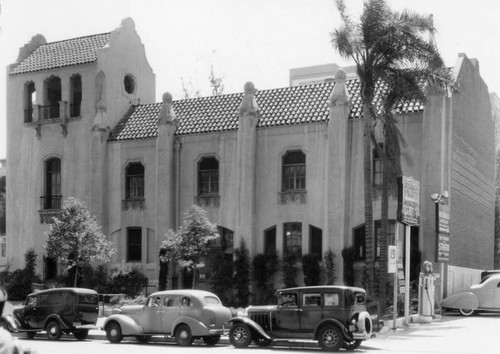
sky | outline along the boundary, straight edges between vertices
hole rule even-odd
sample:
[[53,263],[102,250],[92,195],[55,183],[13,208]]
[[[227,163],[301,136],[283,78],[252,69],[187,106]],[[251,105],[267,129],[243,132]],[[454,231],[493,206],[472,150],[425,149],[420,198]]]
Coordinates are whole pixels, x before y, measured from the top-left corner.
[[[337,55],[330,42],[330,33],[341,24],[334,0],[71,0],[0,0],[0,159],[6,158],[6,67],[17,59],[19,49],[36,34],[41,34],[50,42],[111,31],[120,26],[122,19],[130,17],[134,20],[136,29],[145,47],[147,58],[156,75],[156,101],[160,103],[163,92],[171,92],[176,100],[183,97],[183,85],[199,91],[204,96],[211,94],[208,78],[212,65],[216,75],[223,77],[224,93],[242,92],[245,81],[253,81],[257,89],[268,89],[289,86],[289,69],[331,63],[351,65]],[[481,74],[490,90],[500,95],[500,27],[497,0],[386,0],[392,10],[408,9],[421,14],[433,14],[438,48],[448,66],[454,66],[460,53],[479,60]],[[363,0],[345,0],[348,10],[355,18],[362,7]]]

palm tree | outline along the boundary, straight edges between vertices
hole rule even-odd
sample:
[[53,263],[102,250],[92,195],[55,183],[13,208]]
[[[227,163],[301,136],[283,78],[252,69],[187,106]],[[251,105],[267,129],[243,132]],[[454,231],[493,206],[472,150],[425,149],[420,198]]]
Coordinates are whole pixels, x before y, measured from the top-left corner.
[[[364,179],[365,228],[366,250],[366,286],[369,296],[374,297],[374,264],[375,260],[373,216],[371,154],[374,138],[373,130],[376,119],[385,118],[386,130],[393,132],[385,138],[392,139],[395,131],[387,130],[395,120],[391,120],[391,113],[394,102],[409,95],[421,96],[421,84],[423,78],[435,82],[440,82],[443,62],[432,40],[423,38],[427,34],[432,34],[434,30],[432,18],[407,11],[399,12],[392,12],[384,0],[366,0],[358,23],[353,22],[348,14],[343,0],[335,0],[343,24],[331,34],[331,42],[341,56],[355,62],[361,87],[360,93],[363,101],[364,136],[363,145],[364,158],[363,163]],[[383,107],[379,112],[373,104],[377,88],[384,86],[390,90],[386,96]],[[385,293],[385,279],[379,279],[384,285],[378,288]],[[386,145],[391,145],[392,141],[386,141]],[[386,261],[381,257],[382,262]]]

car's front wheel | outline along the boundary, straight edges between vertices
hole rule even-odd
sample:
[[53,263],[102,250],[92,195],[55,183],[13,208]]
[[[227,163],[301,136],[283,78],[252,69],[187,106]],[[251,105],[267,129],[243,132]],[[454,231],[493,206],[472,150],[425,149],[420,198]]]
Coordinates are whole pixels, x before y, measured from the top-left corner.
[[176,343],[182,346],[187,346],[191,345],[194,339],[192,336],[189,326],[183,324],[179,326],[175,332],[175,337]]
[[344,339],[342,334],[338,327],[331,325],[327,325],[320,329],[318,338],[318,342],[320,346],[323,350],[332,351],[338,351],[341,347],[344,342]]
[[76,339],[81,341],[82,340],[86,339],[88,336],[89,330],[75,330],[74,332],[73,330],[73,335]]
[[46,329],[48,339],[53,340],[58,340],[61,338],[62,334],[62,330],[58,322],[53,320],[47,324]]
[[220,340],[221,337],[218,335],[214,336],[207,336],[203,337],[203,340],[205,344],[209,346],[213,346],[217,344]]
[[106,336],[110,343],[120,343],[123,338],[121,327],[117,322],[113,322],[106,326]]
[[243,323],[238,323],[233,325],[229,333],[229,339],[231,344],[237,348],[244,348],[248,346],[252,340],[252,333],[250,328],[247,324]]
[[470,309],[464,309],[460,308],[459,311],[460,312],[462,316],[470,316],[474,314],[474,310]]

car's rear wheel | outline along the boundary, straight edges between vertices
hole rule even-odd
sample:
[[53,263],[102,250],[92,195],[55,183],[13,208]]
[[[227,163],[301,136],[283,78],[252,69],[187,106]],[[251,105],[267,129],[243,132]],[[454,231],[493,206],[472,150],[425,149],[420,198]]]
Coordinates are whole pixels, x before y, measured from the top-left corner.
[[109,342],[114,343],[120,343],[123,338],[121,327],[117,322],[112,322],[106,326],[106,336]]
[[341,347],[344,342],[344,339],[342,334],[338,327],[331,325],[326,325],[320,329],[318,337],[318,342],[320,346],[323,350],[332,351],[338,351]]
[[220,340],[221,336],[217,335],[215,336],[207,336],[203,337],[203,340],[205,344],[209,346],[213,346],[217,344]]
[[33,331],[28,331],[27,333],[26,331],[27,338],[32,339],[36,336],[37,332]]
[[175,332],[175,337],[176,343],[182,346],[187,346],[191,345],[194,339],[192,336],[189,326],[183,324],[179,326]]
[[252,340],[252,333],[250,328],[247,324],[243,323],[238,323],[233,325],[229,333],[229,337],[230,343],[234,346],[238,348],[244,348],[248,346]]
[[62,334],[62,330],[58,322],[56,321],[51,321],[47,324],[46,328],[47,336],[49,340],[58,340],[61,338]]
[[464,309],[460,308],[459,311],[460,312],[462,316],[470,316],[474,314],[474,310],[470,309]]
[[73,331],[73,336],[78,340],[83,340],[87,338],[88,336],[89,330],[77,330]]

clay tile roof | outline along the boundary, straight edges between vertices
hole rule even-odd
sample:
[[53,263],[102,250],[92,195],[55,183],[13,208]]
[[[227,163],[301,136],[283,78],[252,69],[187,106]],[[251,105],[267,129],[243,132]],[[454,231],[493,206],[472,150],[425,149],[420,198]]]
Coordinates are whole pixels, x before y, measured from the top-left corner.
[[51,69],[63,67],[94,62],[97,60],[97,51],[109,42],[110,33],[105,33],[94,35],[76,38],[55,42],[48,43],[41,45],[11,70],[11,75]]
[[[260,110],[260,117],[257,127],[263,128],[267,127],[327,122],[329,118],[329,107],[328,100],[334,87],[334,82],[323,83],[257,91],[255,97]],[[221,95],[173,101],[173,106],[179,124],[175,135],[186,135],[238,130],[238,121],[239,107],[243,97],[243,93]],[[162,103],[135,105],[128,111],[111,132],[109,141],[118,141],[153,138],[157,137],[157,123],[158,115],[162,107]],[[360,85],[358,80],[347,80],[346,84],[351,100],[350,119],[358,119],[362,117],[363,107],[360,92]],[[423,110],[423,104],[419,102],[408,102],[408,106],[397,107],[400,112],[409,113]],[[383,85],[379,85],[379,91],[374,103],[379,109]]]

